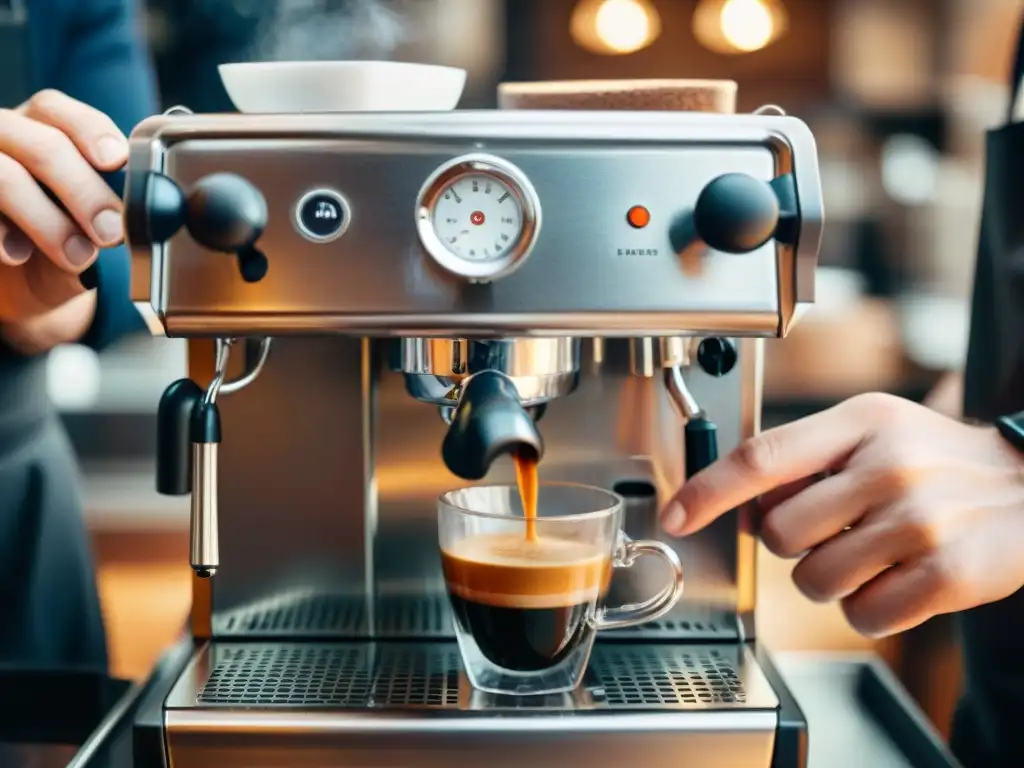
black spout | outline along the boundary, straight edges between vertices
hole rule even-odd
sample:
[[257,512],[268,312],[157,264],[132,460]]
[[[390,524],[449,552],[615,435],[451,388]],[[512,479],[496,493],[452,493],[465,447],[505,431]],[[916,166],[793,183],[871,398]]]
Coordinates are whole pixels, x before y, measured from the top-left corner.
[[168,386],[160,400],[157,418],[157,459],[156,478],[157,492],[164,495],[188,495],[192,490],[192,466],[190,426],[195,406],[202,400],[204,392],[193,380],[187,378],[176,381]]
[[476,480],[485,477],[495,459],[504,453],[534,455],[538,461],[543,455],[543,441],[533,419],[522,406],[514,384],[505,375],[495,371],[483,371],[472,376],[463,388],[460,400],[442,446],[442,456],[449,470],[463,479]]

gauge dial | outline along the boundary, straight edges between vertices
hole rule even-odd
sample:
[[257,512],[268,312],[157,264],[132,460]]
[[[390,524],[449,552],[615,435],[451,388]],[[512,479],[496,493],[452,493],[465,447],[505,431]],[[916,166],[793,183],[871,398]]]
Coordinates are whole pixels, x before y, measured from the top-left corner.
[[436,234],[446,248],[458,257],[471,261],[486,261],[500,259],[520,240],[523,225],[522,209],[516,191],[501,179],[485,173],[471,173],[455,179],[444,188],[434,207],[433,222]]
[[535,190],[523,173],[507,162],[489,155],[467,155],[451,161],[435,171],[421,191],[417,209],[419,235],[424,248],[437,264],[452,274],[476,281],[488,281],[507,275],[516,269],[529,254],[537,238],[540,224],[540,210]]

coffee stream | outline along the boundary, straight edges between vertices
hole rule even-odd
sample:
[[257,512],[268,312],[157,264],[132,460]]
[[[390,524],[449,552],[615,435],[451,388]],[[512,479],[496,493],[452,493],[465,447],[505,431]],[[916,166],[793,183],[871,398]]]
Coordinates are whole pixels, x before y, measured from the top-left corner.
[[536,526],[539,487],[538,476],[538,459],[534,454],[526,452],[518,452],[513,457],[516,471],[517,483],[524,514],[526,526],[526,540],[531,541],[537,541]]

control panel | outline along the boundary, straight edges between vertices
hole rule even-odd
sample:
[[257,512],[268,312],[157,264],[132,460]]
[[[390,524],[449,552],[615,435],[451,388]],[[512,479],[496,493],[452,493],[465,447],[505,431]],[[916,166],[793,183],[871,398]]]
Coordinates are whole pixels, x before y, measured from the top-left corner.
[[133,296],[148,303],[169,334],[228,333],[490,334],[663,335],[694,332],[733,335],[783,335],[798,304],[813,300],[813,278],[821,227],[820,187],[813,141],[805,126],[794,118],[680,114],[515,112],[404,116],[405,123],[383,116],[186,116],[140,127],[132,139],[126,216],[134,263]]

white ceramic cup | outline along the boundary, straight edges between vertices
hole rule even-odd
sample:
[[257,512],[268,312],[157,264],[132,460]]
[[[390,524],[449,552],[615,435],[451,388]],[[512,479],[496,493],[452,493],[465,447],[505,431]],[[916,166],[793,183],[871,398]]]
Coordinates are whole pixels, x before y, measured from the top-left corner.
[[342,112],[449,111],[457,106],[466,82],[466,70],[443,66],[382,61],[310,61],[296,62],[231,63],[219,65],[219,73],[228,95],[237,109],[244,113],[323,113]]

